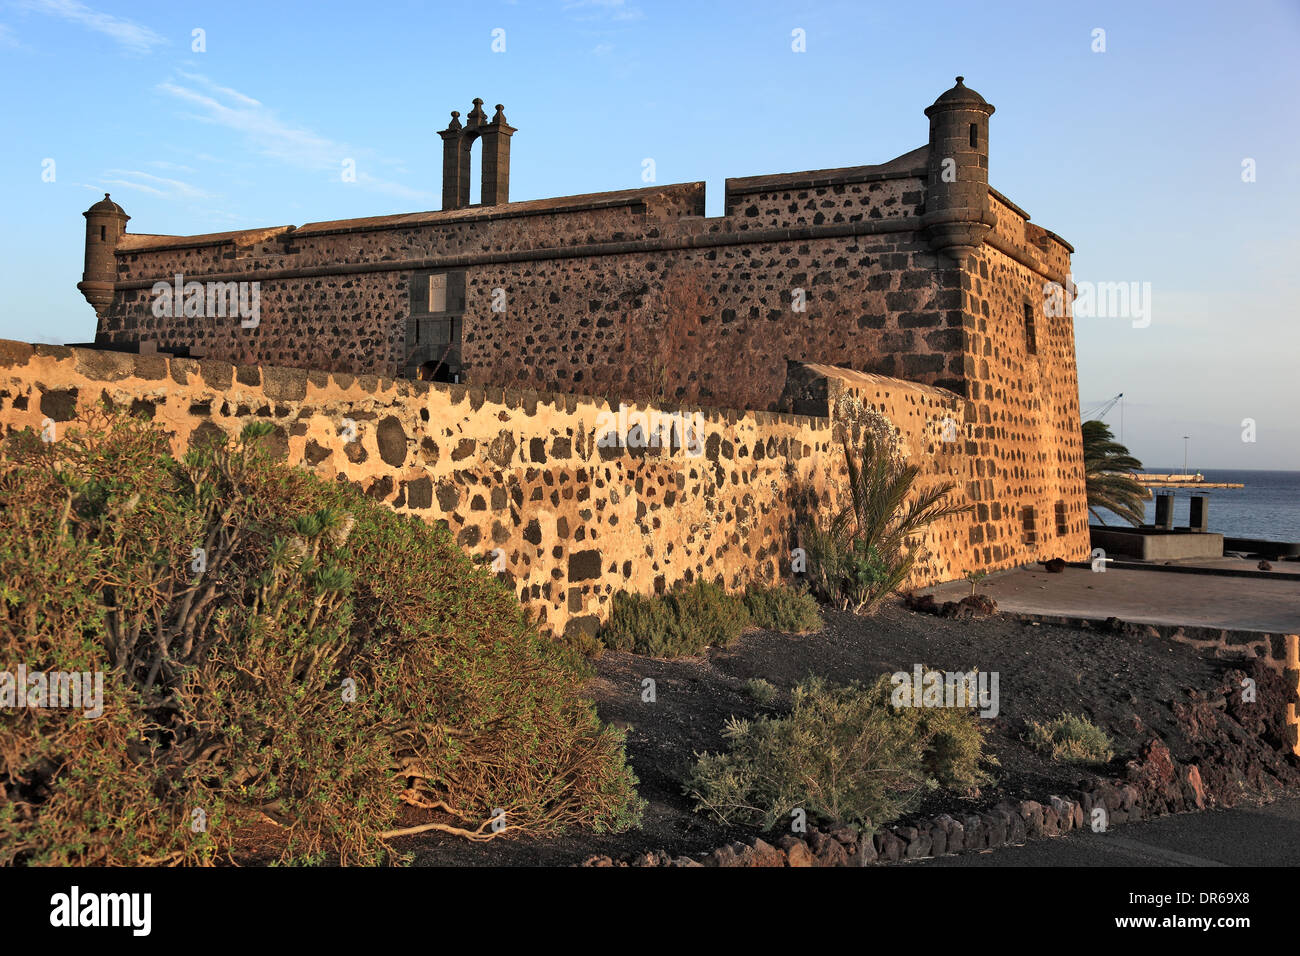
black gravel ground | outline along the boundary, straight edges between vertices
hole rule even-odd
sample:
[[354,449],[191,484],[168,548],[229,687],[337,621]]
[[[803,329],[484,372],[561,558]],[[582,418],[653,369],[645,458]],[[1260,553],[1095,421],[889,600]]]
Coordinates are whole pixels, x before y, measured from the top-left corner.
[[[999,673],[999,715],[990,720],[989,749],[997,759],[996,783],[979,794],[932,794],[915,814],[978,809],[1004,797],[1036,799],[1075,787],[1088,771],[1050,761],[1028,747],[1023,739],[1029,721],[1049,719],[1066,710],[1086,715],[1116,739],[1116,757],[1109,769],[1114,774],[1154,732],[1162,737],[1178,759],[1186,750],[1171,708],[1194,688],[1209,689],[1232,664],[1200,658],[1188,648],[1164,639],[1027,623],[1006,615],[978,620],[951,620],[890,605],[870,619],[829,611],[821,632],[799,636],[760,631],[747,632],[730,647],[710,650],[702,657],[665,660],[607,651],[587,689],[603,718],[628,727],[628,755],[648,804],[640,828],[616,835],[576,831],[557,837],[506,839],[475,845],[438,834],[411,838],[398,847],[414,854],[416,865],[568,865],[595,854],[623,857],[663,848],[673,855],[706,851],[730,841],[757,835],[752,829],[723,827],[694,810],[681,785],[696,752],[723,749],[721,731],[730,715],[751,718],[788,708],[790,690],[807,676],[818,675],[834,682],[871,681],[881,673],[908,670],[916,663],[951,671],[976,669]],[[757,705],[743,689],[748,678],[764,678],[780,693],[768,706]],[[643,679],[655,680],[655,703],[642,702]]]

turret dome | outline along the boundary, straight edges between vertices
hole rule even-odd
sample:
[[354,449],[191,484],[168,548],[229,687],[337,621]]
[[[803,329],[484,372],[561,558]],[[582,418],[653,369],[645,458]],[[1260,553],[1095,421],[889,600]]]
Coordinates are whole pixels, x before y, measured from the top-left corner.
[[980,94],[964,85],[964,77],[957,76],[953,87],[941,94],[935,101],[933,105],[925,110],[927,117],[935,110],[939,108],[971,108],[992,113],[994,109]]
[[110,194],[106,192],[103,199],[95,203],[87,210],[86,215],[91,214],[110,213],[122,216],[127,215],[121,206],[111,200]]

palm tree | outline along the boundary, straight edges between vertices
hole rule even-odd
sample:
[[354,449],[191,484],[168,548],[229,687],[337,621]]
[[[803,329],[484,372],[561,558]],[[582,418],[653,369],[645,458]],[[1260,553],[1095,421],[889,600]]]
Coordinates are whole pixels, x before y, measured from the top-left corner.
[[1142,468],[1142,463],[1130,454],[1125,446],[1115,441],[1110,428],[1097,419],[1082,422],[1082,432],[1087,504],[1090,513],[1105,525],[1097,509],[1107,509],[1134,525],[1141,525],[1145,518],[1145,502],[1148,496],[1147,490],[1130,475],[1134,470]]
[[909,576],[919,556],[912,538],[934,521],[970,510],[970,506],[947,501],[957,485],[948,481],[915,492],[913,488],[921,468],[894,460],[889,448],[866,431],[858,455],[845,443],[850,502],[823,527],[815,521],[804,526],[802,536],[808,555],[813,589],[823,598],[857,614],[870,614],[884,597],[898,588]]

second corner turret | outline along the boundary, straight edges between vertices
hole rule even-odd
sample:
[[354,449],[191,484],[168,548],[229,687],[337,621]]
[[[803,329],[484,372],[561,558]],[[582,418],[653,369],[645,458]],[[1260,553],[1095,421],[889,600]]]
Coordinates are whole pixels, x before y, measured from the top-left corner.
[[104,198],[93,205],[83,214],[86,219],[85,256],[83,278],[77,287],[99,315],[111,303],[115,289],[116,273],[115,250],[130,217],[106,192]]
[[925,112],[930,121],[928,175],[923,226],[932,248],[960,262],[979,247],[996,221],[990,209],[988,195],[988,121],[995,108],[978,93],[964,85],[964,77],[958,76],[954,87],[940,95]]

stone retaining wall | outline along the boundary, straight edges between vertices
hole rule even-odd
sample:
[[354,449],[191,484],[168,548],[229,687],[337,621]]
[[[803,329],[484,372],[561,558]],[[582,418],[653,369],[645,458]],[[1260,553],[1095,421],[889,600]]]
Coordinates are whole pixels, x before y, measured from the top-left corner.
[[[853,434],[870,412],[884,417],[902,454],[922,467],[920,483],[956,480],[958,501],[969,464],[962,442],[942,438],[966,418],[965,399],[935,387],[822,367],[793,366],[790,406],[821,411],[816,415],[618,403],[586,396],[505,390],[72,348],[0,342],[0,425],[6,433],[52,421],[56,439],[77,415],[105,399],[151,417],[171,433],[178,453],[213,434],[237,434],[247,422],[268,421],[276,427],[267,440],[277,458],[312,470],[325,479],[350,481],[393,509],[446,523],[460,545],[507,573],[521,601],[552,631],[596,628],[616,590],[659,591],[700,578],[733,587],[788,577],[798,509],[837,509],[845,499],[842,434]],[[926,535],[913,586],[955,578],[983,560],[967,543],[971,514],[936,526]],[[637,424],[647,431],[663,419],[677,425],[674,447],[636,447]]]

